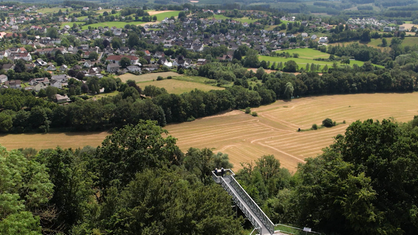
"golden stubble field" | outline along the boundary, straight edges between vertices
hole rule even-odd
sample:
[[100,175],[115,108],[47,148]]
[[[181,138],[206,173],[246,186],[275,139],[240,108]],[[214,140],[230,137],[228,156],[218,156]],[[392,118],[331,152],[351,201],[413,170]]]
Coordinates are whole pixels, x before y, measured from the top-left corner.
[[[189,147],[203,148],[207,147],[228,154],[236,170],[240,168],[240,162],[251,162],[265,154],[272,154],[279,159],[283,167],[288,168],[291,172],[295,172],[298,163],[302,163],[306,157],[314,157],[321,153],[321,149],[333,143],[333,137],[339,134],[344,134],[345,130],[349,124],[356,120],[376,119],[380,120],[393,117],[398,121],[407,121],[412,120],[413,116],[418,114],[418,93],[408,93],[404,94],[370,94],[342,95],[311,97],[292,100],[291,102],[278,101],[273,104],[253,109],[251,110],[258,113],[258,117],[254,117],[237,110],[214,116],[208,117],[185,123],[169,125],[165,127],[171,135],[178,139],[177,144],[185,153]],[[0,144],[9,149],[24,147],[32,147],[37,149],[48,148],[53,148],[58,145],[65,148],[71,147],[75,148],[87,145],[98,146],[108,133],[102,132],[100,133],[64,133],[0,135]],[[344,120],[348,123],[331,128],[325,128],[315,131],[297,132],[297,128],[308,129],[315,123],[320,125],[324,118],[330,118],[338,123]]]
[[[193,122],[166,126],[166,128],[174,137],[178,138],[178,144],[184,152],[190,147],[211,147],[218,151],[228,154],[235,169],[240,169],[240,162],[249,162],[267,154],[272,154],[280,160],[281,164],[292,172],[295,172],[298,163],[302,163],[306,157],[314,157],[321,153],[322,148],[326,147],[333,143],[333,136],[344,133],[349,124],[357,120],[376,119],[381,120],[385,118],[393,117],[398,121],[407,121],[412,120],[414,115],[418,115],[418,93],[411,93],[407,94],[369,94],[325,96],[296,99],[289,102],[278,101],[273,104],[251,110],[258,113],[258,117],[253,117],[240,111],[233,111],[220,115],[204,118]],[[342,124],[332,128],[325,128],[315,131],[297,132],[297,128],[308,129],[315,123],[320,125],[326,117],[338,122],[345,120],[347,124]]]

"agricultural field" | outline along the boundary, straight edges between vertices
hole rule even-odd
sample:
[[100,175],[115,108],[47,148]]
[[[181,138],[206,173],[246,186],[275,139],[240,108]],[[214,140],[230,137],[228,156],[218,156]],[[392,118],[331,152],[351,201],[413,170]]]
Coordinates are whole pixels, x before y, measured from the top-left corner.
[[34,148],[38,150],[42,149],[51,148],[56,148],[58,145],[62,148],[82,148],[88,145],[95,147],[99,146],[102,142],[110,133],[106,132],[69,132],[65,133],[53,133],[41,134],[35,133],[0,135],[0,144],[8,149],[29,148]]
[[69,11],[70,11],[74,10],[70,8],[63,8],[56,7],[52,8],[46,7],[47,8],[42,8],[37,10],[37,12],[44,13],[42,14],[53,13],[58,13],[59,11],[60,10],[65,13],[67,9],[69,9]]
[[[203,118],[192,122],[170,125],[166,127],[170,134],[178,139],[177,143],[184,152],[191,147],[203,148],[207,147],[228,154],[235,170],[240,168],[240,162],[251,162],[263,155],[272,154],[280,160],[281,164],[292,172],[296,171],[297,164],[303,162],[306,157],[314,157],[321,153],[321,149],[333,143],[333,138],[338,134],[343,134],[350,123],[359,120],[376,119],[380,120],[393,117],[398,121],[407,121],[412,120],[413,116],[418,114],[418,108],[416,104],[418,93],[410,93],[406,94],[366,94],[325,96],[296,99],[290,102],[278,101],[274,104],[252,109],[259,114],[256,118],[237,110],[214,116]],[[315,131],[297,132],[297,128],[308,129],[314,124],[320,125],[324,118],[330,118],[338,123],[345,120],[347,124],[342,124],[332,128],[325,128]]]
[[179,74],[174,72],[163,72],[161,73],[151,73],[140,75],[136,75],[128,73],[118,76],[121,80],[123,82],[125,82],[129,80],[133,80],[138,83],[138,82],[142,82],[153,81],[157,79],[159,75],[165,78],[166,77],[170,76],[174,77],[175,76],[179,76]]
[[[215,81],[207,78],[196,76],[184,76],[174,72],[164,72],[160,73],[152,73],[140,75],[125,74],[118,77],[124,82],[129,80],[133,80],[142,88],[149,85],[153,85],[157,87],[165,88],[168,93],[180,94],[191,91],[195,89],[203,90],[204,91],[225,89],[220,87],[214,86],[216,83]],[[159,81],[157,81],[158,76],[165,78],[171,75],[172,79],[166,79]]]
[[[173,16],[174,17],[178,17],[178,16],[180,12],[181,11],[166,11],[156,14],[152,14],[156,16],[157,16],[157,21],[161,21],[165,19],[165,18],[169,18]],[[150,16],[152,13],[153,12],[149,12]]]
[[330,55],[327,53],[321,52],[321,51],[310,48],[300,48],[296,49],[288,49],[290,50],[277,51],[277,53],[283,52],[287,52],[292,55],[295,54],[299,54],[299,58],[306,59],[310,59],[319,58],[328,59]]
[[[215,152],[222,152],[228,154],[231,161],[234,165],[234,169],[240,169],[240,162],[252,162],[263,155],[272,154],[281,161],[281,165],[292,172],[296,171],[297,163],[303,163],[305,158],[314,157],[321,153],[321,149],[326,147],[333,143],[333,138],[338,134],[343,134],[348,125],[357,120],[393,118],[397,121],[408,121],[418,114],[418,107],[416,103],[418,93],[386,94],[372,94],[338,95],[301,98],[289,102],[279,101],[269,105],[251,109],[259,114],[257,118],[237,110],[218,115],[203,118],[190,122],[169,125],[165,127],[171,135],[178,139],[177,144],[185,153],[189,147],[204,148],[213,148]],[[87,145],[98,146],[109,133],[105,132],[98,133],[59,133],[37,134],[18,134],[0,135],[0,144],[9,149],[25,147],[31,147],[37,149],[61,147],[66,148],[79,148]],[[320,125],[324,118],[330,118],[337,122],[347,121],[333,128],[324,128],[314,131],[297,132],[297,128],[308,129],[314,124]],[[165,83],[170,80],[164,80],[159,82]]]
[[[282,62],[284,63],[290,60],[294,61],[298,64],[299,68],[303,67],[304,68],[307,64],[311,64],[313,63],[321,66],[320,71],[326,64],[328,67],[332,67],[334,62],[330,61],[317,61],[312,59],[298,58],[291,58],[279,57],[263,56],[259,56],[259,60],[262,61],[262,60],[269,61],[272,63],[277,62],[275,63]],[[361,66],[365,63],[361,61],[350,60],[350,64],[348,65],[352,66],[354,64],[358,64],[356,65]],[[339,65],[343,65],[341,63],[337,61],[338,66]]]
[[198,89],[204,91],[217,90],[221,90],[225,88],[205,84],[188,81],[184,81],[175,79],[166,79],[164,80],[158,81],[154,81],[142,82],[138,83],[138,86],[143,87],[150,85],[153,85],[157,87],[164,88],[166,89],[168,93],[179,94],[192,91],[193,90]]
[[[358,41],[343,42],[333,43],[329,43],[328,45],[334,46],[338,45],[342,46],[346,46],[354,43],[358,43],[376,48],[380,49],[385,50],[385,47],[381,47],[380,45],[382,44],[382,39],[371,39],[371,42],[367,43],[361,43]],[[406,36],[408,37],[405,37],[401,45],[402,46],[413,46],[418,44],[418,37],[410,36]],[[388,46],[392,43],[391,42],[392,38],[386,38]],[[415,33],[412,34],[415,35]]]

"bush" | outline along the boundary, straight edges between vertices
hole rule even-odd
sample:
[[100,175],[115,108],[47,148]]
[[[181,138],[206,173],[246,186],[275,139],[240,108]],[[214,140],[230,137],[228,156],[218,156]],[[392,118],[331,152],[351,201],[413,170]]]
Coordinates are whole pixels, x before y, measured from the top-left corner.
[[258,116],[257,112],[252,112],[251,115],[255,117]]
[[172,79],[172,76],[168,76],[167,79]]
[[195,117],[191,116],[192,117],[187,118],[187,122],[190,122],[195,120]]
[[249,108],[248,106],[245,110],[246,115],[247,114],[250,114],[251,112],[250,106]]
[[335,123],[329,118],[327,118],[322,121],[322,125],[325,127],[331,127],[335,125]]
[[157,82],[158,81],[165,79],[161,76],[158,76],[157,78]]
[[317,130],[318,128],[317,124],[313,124],[311,129],[313,130]]

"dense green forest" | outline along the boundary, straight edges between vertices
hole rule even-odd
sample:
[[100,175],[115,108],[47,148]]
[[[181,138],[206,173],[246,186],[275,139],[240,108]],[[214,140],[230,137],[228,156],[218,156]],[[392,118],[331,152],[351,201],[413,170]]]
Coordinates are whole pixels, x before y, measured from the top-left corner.
[[[227,155],[220,153],[215,154],[209,149],[190,148],[185,154],[176,146],[176,140],[153,121],[141,121],[136,126],[128,125],[109,135],[97,149],[86,147],[82,149],[48,149],[37,152],[32,149],[8,150],[0,148],[0,234],[51,234],[59,232],[65,234],[242,234],[246,225],[244,218],[231,207],[232,200],[222,188],[211,180],[211,171],[216,167],[231,168]],[[416,201],[418,185],[416,180],[418,159],[418,117],[408,123],[397,123],[391,120],[355,122],[348,127],[345,134],[336,136],[334,144],[324,149],[320,156],[307,159],[305,164],[300,164],[296,173],[292,176],[287,170],[280,167],[280,162],[272,156],[263,156],[254,163],[246,163],[237,173],[237,179],[274,222],[286,223],[301,227],[306,226],[327,234],[416,234],[418,230]]]

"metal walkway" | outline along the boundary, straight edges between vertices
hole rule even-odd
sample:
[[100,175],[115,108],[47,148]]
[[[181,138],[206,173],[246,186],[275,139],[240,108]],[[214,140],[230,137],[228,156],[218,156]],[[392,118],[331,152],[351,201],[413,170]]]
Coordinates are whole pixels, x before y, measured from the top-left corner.
[[234,177],[235,174],[230,169],[226,169],[223,177],[219,176],[215,172],[212,172],[215,182],[222,185],[223,188],[232,196],[234,201],[245,215],[252,225],[256,228],[260,235],[270,235],[274,234],[274,224],[270,220],[265,214],[253,200],[236,180]]

